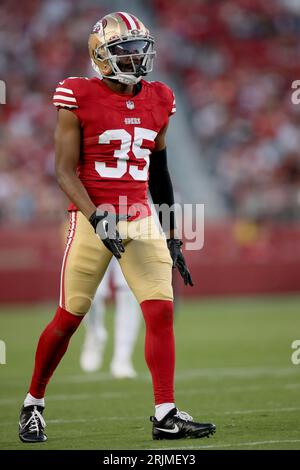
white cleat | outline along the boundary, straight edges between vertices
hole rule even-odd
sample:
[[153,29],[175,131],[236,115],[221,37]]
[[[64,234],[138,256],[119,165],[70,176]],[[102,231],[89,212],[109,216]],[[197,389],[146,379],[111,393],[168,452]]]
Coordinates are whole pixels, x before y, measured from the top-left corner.
[[110,370],[113,377],[117,379],[124,379],[128,378],[129,379],[133,379],[137,377],[137,373],[131,364],[127,363],[117,363],[113,362],[111,365]]

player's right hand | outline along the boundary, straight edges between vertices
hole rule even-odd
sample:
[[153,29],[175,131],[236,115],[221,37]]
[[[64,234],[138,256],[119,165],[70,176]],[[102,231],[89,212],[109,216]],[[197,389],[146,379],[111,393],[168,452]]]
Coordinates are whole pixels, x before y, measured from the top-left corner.
[[103,243],[106,247],[117,259],[121,259],[121,253],[125,253],[125,249],[119,234],[117,227],[117,218],[116,214],[109,213],[108,211],[104,211],[103,213],[99,213],[99,211],[95,211],[90,217],[89,220],[91,224],[94,228],[96,235],[101,239]]

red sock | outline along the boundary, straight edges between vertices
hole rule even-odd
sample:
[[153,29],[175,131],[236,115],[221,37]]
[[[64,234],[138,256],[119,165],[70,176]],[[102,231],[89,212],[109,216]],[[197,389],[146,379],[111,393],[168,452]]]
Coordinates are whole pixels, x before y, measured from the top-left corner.
[[35,366],[29,391],[32,396],[36,398],[44,398],[46,387],[53,373],[66,351],[71,337],[78,327],[84,316],[77,316],[72,314],[60,307],[59,306],[52,321],[47,326],[41,335],[38,344],[35,359]]
[[152,376],[154,395],[156,405],[164,403],[174,403],[174,380],[175,358],[175,351],[173,325],[173,302],[164,300],[147,300],[141,303],[141,307],[144,317],[146,325],[145,350],[145,358]]

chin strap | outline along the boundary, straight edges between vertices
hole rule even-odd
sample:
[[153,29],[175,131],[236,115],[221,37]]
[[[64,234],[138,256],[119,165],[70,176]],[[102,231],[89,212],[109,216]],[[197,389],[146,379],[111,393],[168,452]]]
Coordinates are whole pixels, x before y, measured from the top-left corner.
[[141,79],[143,77],[137,77],[133,75],[119,74],[112,76],[108,76],[102,77],[117,81],[120,83],[124,84],[129,85],[137,84]]

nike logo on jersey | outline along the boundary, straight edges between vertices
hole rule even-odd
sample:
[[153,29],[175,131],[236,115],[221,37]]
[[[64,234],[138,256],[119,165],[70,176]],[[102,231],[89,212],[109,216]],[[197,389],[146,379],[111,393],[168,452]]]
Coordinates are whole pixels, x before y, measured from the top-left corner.
[[124,121],[125,124],[128,125],[132,124],[133,125],[137,124],[141,124],[141,119],[139,118],[125,118]]
[[156,429],[164,432],[173,433],[178,433],[179,431],[179,429],[177,425],[175,424],[173,429],[169,429],[157,428]]

